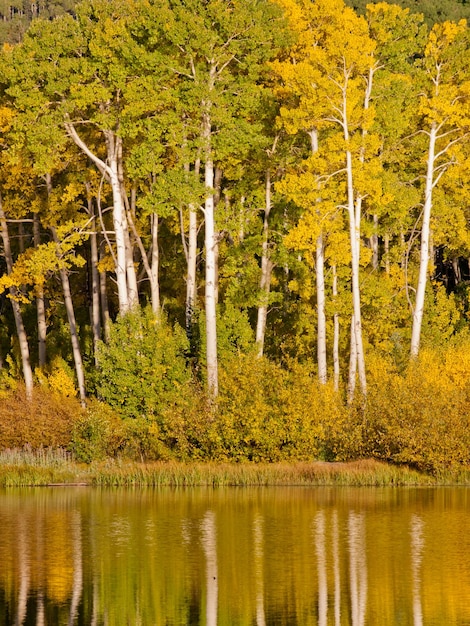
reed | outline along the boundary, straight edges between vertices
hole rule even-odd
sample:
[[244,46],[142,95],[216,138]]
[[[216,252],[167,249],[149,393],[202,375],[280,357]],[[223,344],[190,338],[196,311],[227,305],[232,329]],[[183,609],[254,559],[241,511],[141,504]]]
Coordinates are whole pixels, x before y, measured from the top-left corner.
[[392,486],[458,484],[466,485],[470,484],[470,469],[433,475],[420,472],[405,466],[397,466],[374,460],[359,460],[359,461],[339,463],[315,462],[265,464],[243,463],[201,463],[193,464],[171,463],[153,463],[144,465],[132,463],[107,463],[94,466],[92,474],[92,484],[100,485],[199,486],[311,486],[319,485],[358,486]]
[[169,486],[174,487],[203,486],[394,486],[431,485],[470,485],[470,468],[433,475],[420,472],[405,466],[397,466],[370,459],[342,463],[308,462],[264,464],[246,463],[192,463],[158,462],[144,464],[135,462],[111,459],[86,465],[73,462],[67,454],[61,451],[11,451],[0,452],[0,486],[29,486],[71,484],[81,484],[99,486]]

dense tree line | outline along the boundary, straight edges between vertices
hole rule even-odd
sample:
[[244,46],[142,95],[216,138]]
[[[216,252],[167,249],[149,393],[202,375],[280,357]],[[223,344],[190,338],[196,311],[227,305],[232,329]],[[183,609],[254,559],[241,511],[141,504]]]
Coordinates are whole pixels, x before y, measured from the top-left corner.
[[[470,4],[465,0],[442,0],[438,2],[431,0],[398,0],[393,3],[403,8],[407,8],[414,13],[419,13],[423,15],[427,24],[431,27],[436,23],[448,20],[457,21],[461,19],[469,19],[470,15]],[[365,14],[367,5],[371,3],[367,0],[349,0],[345,3],[352,7],[361,14]],[[377,1],[372,4],[379,4]]]
[[[95,393],[130,416],[163,412],[162,397],[178,403],[176,390],[195,380],[204,385],[214,411],[219,390],[219,368],[237,355],[290,368],[293,362],[314,363],[318,382],[346,395],[350,402],[367,395],[370,364],[374,358],[392,359],[398,373],[417,357],[422,346],[438,348],[453,339],[466,337],[470,246],[468,219],[470,63],[466,21],[437,23],[429,28],[419,13],[384,3],[369,5],[362,17],[338,0],[287,0],[179,1],[90,0],[74,6],[61,3],[56,17],[41,5],[19,44],[5,46],[1,55],[0,154],[0,224],[3,247],[0,355],[4,388],[22,374],[30,397],[36,382],[74,380],[82,401]],[[129,397],[138,398],[142,405],[134,409]],[[154,337],[154,351],[144,337]]]

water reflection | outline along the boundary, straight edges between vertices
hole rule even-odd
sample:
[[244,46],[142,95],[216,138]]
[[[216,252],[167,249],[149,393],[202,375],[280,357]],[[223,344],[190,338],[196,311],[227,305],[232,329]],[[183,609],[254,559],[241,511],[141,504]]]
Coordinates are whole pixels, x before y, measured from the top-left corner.
[[419,516],[415,514],[411,520],[411,554],[412,576],[413,602],[413,612],[414,626],[423,626],[423,620],[421,600],[421,573],[422,555],[424,546],[423,529],[423,522]]
[[367,595],[367,577],[366,548],[365,517],[364,513],[358,514],[350,511],[348,521],[348,529],[349,531],[348,540],[350,556],[350,581],[351,603],[351,616],[352,626],[364,626],[365,622]]
[[320,511],[316,514],[314,523],[315,529],[315,540],[317,561],[318,579],[318,622],[319,626],[327,626],[328,597],[327,578],[325,535],[325,515],[324,511]]
[[0,626],[122,626],[126,625],[251,626],[354,626],[410,624],[414,626],[460,626],[470,622],[470,540],[467,532],[469,504],[468,489],[278,489],[100,491],[91,489],[13,490],[0,492]]
[[208,511],[205,515],[201,523],[202,539],[206,561],[206,583],[207,587],[206,592],[206,622],[207,626],[217,626],[218,594],[218,578],[217,555],[216,534],[215,515],[213,511]]
[[263,519],[260,515],[256,515],[253,523],[254,539],[254,565],[255,577],[256,599],[256,626],[266,626],[265,612],[264,607],[264,572],[263,561],[264,557],[263,546]]

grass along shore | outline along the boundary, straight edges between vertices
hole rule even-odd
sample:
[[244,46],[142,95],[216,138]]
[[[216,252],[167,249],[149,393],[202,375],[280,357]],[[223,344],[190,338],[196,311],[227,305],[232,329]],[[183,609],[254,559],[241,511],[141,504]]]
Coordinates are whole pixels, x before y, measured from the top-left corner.
[[264,464],[246,463],[188,463],[166,462],[141,463],[111,459],[86,465],[75,463],[64,450],[46,450],[37,451],[19,450],[7,450],[0,453],[0,487],[72,485],[105,486],[215,486],[409,486],[470,485],[470,468],[448,471],[433,475],[419,472],[408,467],[389,464],[370,459],[338,463],[319,462],[321,461]]

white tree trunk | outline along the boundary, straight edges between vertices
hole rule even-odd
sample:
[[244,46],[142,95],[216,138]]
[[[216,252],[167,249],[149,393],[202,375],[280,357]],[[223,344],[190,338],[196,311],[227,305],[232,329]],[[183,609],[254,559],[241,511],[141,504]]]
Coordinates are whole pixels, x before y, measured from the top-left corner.
[[271,195],[271,185],[270,170],[266,170],[265,191],[265,206],[263,226],[262,256],[261,259],[261,275],[260,282],[261,302],[257,312],[256,339],[258,358],[263,355],[267,319],[268,305],[268,301],[271,284],[271,275],[273,267],[273,263],[269,257],[269,216],[272,208]]
[[[109,336],[110,318],[108,301],[107,290],[107,277],[105,271],[99,271],[99,290],[101,310],[102,320],[103,334],[105,342],[108,343],[109,341]],[[99,251],[99,257],[101,254]]]
[[[188,233],[187,246],[186,242],[182,218],[182,236],[186,254],[187,267],[186,284],[185,326],[189,338],[192,334],[194,322],[194,316],[196,305],[196,279],[197,257],[197,239],[198,231],[197,208],[191,203],[188,208],[189,209],[188,218],[189,222],[188,227]],[[200,159],[196,159],[194,170],[195,176],[199,179],[200,167]],[[189,176],[190,167],[188,163],[184,168]]]
[[351,318],[350,345],[350,358],[348,376],[347,398],[349,404],[353,402],[355,391],[356,386],[357,364],[357,347],[355,335],[354,312]]
[[[206,339],[206,348],[208,387],[210,398],[215,399],[218,394],[218,371],[217,348],[216,300],[216,242],[214,220],[214,211],[213,194],[210,192],[205,202],[205,249],[206,253],[205,284]],[[208,190],[213,188],[214,169],[212,161],[207,156],[205,164],[205,185]]]
[[123,197],[124,212],[123,231],[125,246],[125,252],[126,274],[129,310],[138,305],[138,285],[134,262],[134,247],[130,235],[128,227],[128,221],[125,206],[124,198]]
[[[96,354],[96,347],[98,342],[101,338],[100,307],[100,285],[98,267],[99,258],[98,255],[98,246],[95,219],[93,215],[91,226],[90,243],[91,287],[91,293],[92,297],[91,308],[91,318],[93,342],[95,356]],[[88,210],[92,211],[91,202]]]
[[378,217],[375,213],[373,216],[374,231],[370,239],[370,243],[372,252],[372,267],[374,270],[378,270],[379,264],[378,233]]
[[[324,264],[324,242],[322,230],[321,229],[316,241],[316,262],[315,266],[316,276],[317,319],[317,357],[318,377],[320,384],[326,384],[327,380],[327,359],[326,336],[326,325],[325,306],[326,302],[325,291]],[[312,154],[318,153],[318,130],[315,128],[309,132]],[[319,197],[318,201],[322,200]]]
[[[86,396],[84,370],[76,324],[76,321],[68,274],[66,268],[62,267],[59,270],[64,298],[64,302],[68,321],[72,347],[72,351],[77,379],[79,394],[82,405],[84,405],[86,400]],[[51,227],[53,239],[56,244],[58,258],[60,258],[60,244],[55,229]]]
[[128,267],[128,255],[126,251],[126,242],[127,222],[121,190],[121,184],[119,172],[120,138],[112,131],[104,131],[107,151],[107,163],[94,154],[79,135],[71,122],[66,117],[65,122],[66,131],[74,142],[92,161],[107,179],[111,186],[113,201],[113,222],[115,234],[116,253],[115,258],[115,264],[116,282],[118,291],[119,309],[121,315],[130,309],[133,300],[129,301],[128,284],[128,273],[132,273],[133,267]]
[[388,233],[387,232],[384,236],[384,247],[385,267],[385,271],[388,277],[389,274],[390,276],[390,237]]
[[[333,317],[334,326],[333,347],[333,357],[334,379],[334,386],[335,392],[339,390],[340,369],[339,362],[339,315],[336,310]],[[336,265],[333,265],[332,268],[333,278],[332,291],[333,299],[335,303],[338,295],[337,286],[337,278]]]
[[[20,307],[19,303],[16,298],[18,290],[14,287],[10,287],[9,289],[17,333],[22,363],[23,373],[27,398],[31,400],[33,392],[33,376],[30,358],[29,346]],[[13,266],[13,260],[6,218],[5,214],[3,210],[2,201],[0,196],[0,225],[4,249],[4,255],[7,268],[7,273],[10,274]]]
[[417,287],[415,305],[413,313],[413,320],[411,344],[411,357],[416,358],[419,352],[422,322],[424,309],[425,293],[427,281],[430,243],[430,224],[432,204],[432,195],[434,184],[434,172],[435,150],[437,127],[435,123],[433,123],[430,130],[427,163],[427,170],[425,186],[425,198],[423,212],[423,220],[421,234],[420,261],[418,283]]
[[157,212],[151,215],[151,224],[152,246],[151,257],[150,276],[151,298],[152,309],[157,318],[160,316],[160,311],[161,307],[160,298],[159,271],[159,253],[158,230],[159,225]]
[[196,208],[190,205],[189,210],[188,250],[187,267],[186,300],[186,330],[191,333],[194,322],[194,316],[196,305],[196,278],[197,256],[197,233],[198,229]]
[[[151,260],[149,261],[143,242],[135,226],[133,214],[135,214],[135,190],[132,190],[132,196],[131,206],[127,201],[127,197],[124,190],[124,186],[122,185],[123,198],[125,202],[127,217],[127,221],[130,227],[136,243],[139,249],[142,260],[150,285],[151,303],[153,311],[158,319],[160,315],[159,269],[158,230],[158,215],[155,213],[151,215]],[[129,287],[129,299],[133,306],[138,303],[136,296],[138,297],[137,279],[134,268],[133,258],[132,247],[130,237],[126,236],[126,250],[128,254],[128,270],[132,264],[132,270],[127,274],[128,278],[128,286],[133,285],[133,288]]]
[[[206,324],[206,348],[208,391],[210,400],[215,401],[218,395],[218,374],[216,309],[217,297],[216,257],[217,241],[215,231],[214,198],[214,168],[212,152],[211,121],[210,112],[211,102],[203,102],[203,128],[205,171],[205,186],[207,193],[204,209],[205,221],[205,251],[206,255],[205,274],[205,302]],[[209,90],[213,89],[216,73],[216,68],[213,64],[210,71]]]
[[324,269],[324,243],[322,233],[320,233],[316,242],[316,280],[317,302],[317,353],[318,375],[320,384],[326,384],[327,380],[327,361],[326,338],[325,294]]
[[359,273],[359,258],[360,212],[355,205],[354,200],[354,192],[352,162],[352,156],[349,150],[346,153],[347,177],[348,191],[348,204],[351,256],[352,301],[353,299],[352,335],[354,339],[354,348],[357,361],[357,369],[359,377],[359,381],[362,393],[365,395],[367,390],[362,334],[360,292]]
[[[41,368],[46,365],[46,338],[47,334],[46,313],[46,309],[43,288],[38,286],[36,292],[37,325],[38,327],[38,357],[39,367]],[[36,248],[41,244],[40,235],[40,224],[38,215],[35,213],[33,216],[33,231],[34,245]]]

